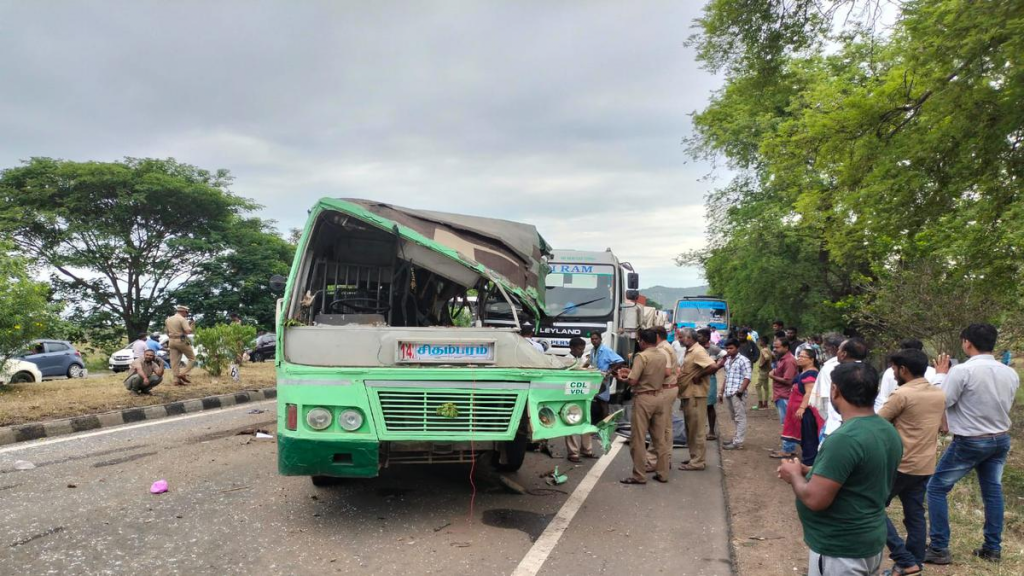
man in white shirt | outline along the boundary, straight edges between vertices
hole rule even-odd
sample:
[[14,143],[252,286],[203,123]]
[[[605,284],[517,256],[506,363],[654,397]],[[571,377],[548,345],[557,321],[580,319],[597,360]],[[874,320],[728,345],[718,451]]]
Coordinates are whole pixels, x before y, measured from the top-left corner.
[[[863,339],[855,337],[841,341],[836,350],[836,355],[825,363],[820,370],[815,384],[814,391],[819,412],[826,414],[825,425],[822,432],[824,438],[830,435],[842,424],[842,417],[832,404],[830,400],[832,382],[831,375],[836,366],[842,363],[863,361],[868,356],[868,346]],[[841,336],[834,334],[825,338],[825,349],[830,352],[836,338],[841,338]]]
[[520,334],[524,338],[538,351],[545,354],[545,349],[541,343],[534,339],[534,329],[532,324],[528,322],[524,322],[521,326]]
[[[881,380],[878,394],[875,400],[874,407],[875,412],[879,413],[891,394],[897,389],[898,383],[891,365],[883,374]],[[911,349],[923,351],[923,344],[920,340],[912,338],[907,338],[900,342],[900,350]],[[933,367],[928,366],[925,372],[924,378],[930,383],[934,384],[936,381],[936,372]]]
[[984,545],[973,552],[975,556],[994,562],[1001,559],[1001,540],[1004,516],[1004,503],[1001,480],[1011,442],[1009,432],[1011,425],[1010,412],[1019,384],[1019,376],[1013,369],[997,361],[993,355],[998,334],[996,328],[989,324],[972,324],[961,332],[962,350],[970,357],[966,362],[950,368],[949,356],[942,354],[936,361],[936,384],[945,392],[946,422],[949,430],[954,436],[953,441],[943,454],[927,487],[927,498],[930,533],[930,544],[924,559],[925,563],[950,564],[952,559],[949,549],[950,539],[947,495],[957,482],[972,471],[976,471],[984,508]]
[[134,357],[135,360],[142,359],[148,347],[147,343],[148,335],[145,331],[138,334],[138,335],[136,340],[131,345]]

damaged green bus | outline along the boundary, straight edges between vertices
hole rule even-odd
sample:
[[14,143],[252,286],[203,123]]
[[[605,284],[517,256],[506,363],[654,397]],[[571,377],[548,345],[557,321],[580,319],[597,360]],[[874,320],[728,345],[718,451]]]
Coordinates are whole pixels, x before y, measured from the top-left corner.
[[[542,318],[547,245],[533,226],[501,220],[410,209],[368,200],[324,198],[311,208],[277,312],[278,471],[283,475],[309,475],[318,486],[333,478],[376,477],[384,467],[407,464],[466,463],[488,456],[500,468],[511,472],[522,465],[528,442],[606,430],[590,421],[590,404],[600,385],[600,373],[569,368],[564,360],[539,352],[517,332],[520,322]],[[487,326],[489,309],[514,317],[514,327]]]

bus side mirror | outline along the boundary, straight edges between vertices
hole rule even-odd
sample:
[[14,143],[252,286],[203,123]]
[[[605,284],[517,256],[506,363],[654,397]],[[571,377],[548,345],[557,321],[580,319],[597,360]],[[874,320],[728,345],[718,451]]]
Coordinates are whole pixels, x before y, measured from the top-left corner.
[[271,291],[275,293],[283,293],[286,286],[287,281],[285,277],[279,274],[275,274],[270,277],[269,282],[269,286]]
[[635,272],[630,272],[627,276],[627,289],[632,290],[639,290],[639,274]]

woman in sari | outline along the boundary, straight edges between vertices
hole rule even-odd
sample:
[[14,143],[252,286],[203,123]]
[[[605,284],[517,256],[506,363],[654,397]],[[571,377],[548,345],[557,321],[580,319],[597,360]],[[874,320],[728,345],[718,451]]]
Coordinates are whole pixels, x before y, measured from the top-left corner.
[[[813,465],[817,453],[818,443],[818,430],[824,422],[816,408],[801,409],[804,396],[812,390],[817,377],[819,367],[817,357],[813,349],[806,347],[797,355],[796,362],[799,372],[794,379],[782,432],[782,439],[784,444],[800,443],[801,447],[801,460],[807,466]],[[784,454],[780,451],[773,453],[773,457],[794,457],[795,453]]]

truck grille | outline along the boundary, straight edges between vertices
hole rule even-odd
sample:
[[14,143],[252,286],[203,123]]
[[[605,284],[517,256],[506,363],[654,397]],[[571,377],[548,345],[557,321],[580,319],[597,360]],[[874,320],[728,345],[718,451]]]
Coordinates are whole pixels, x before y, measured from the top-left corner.
[[[375,389],[372,395],[383,423],[382,439],[467,437],[472,434],[481,439],[513,436],[522,410],[522,393],[514,391],[472,390],[457,390]],[[454,405],[458,413],[455,417],[442,415],[438,409],[449,404]]]

